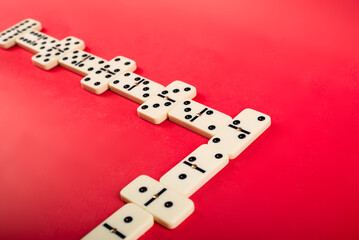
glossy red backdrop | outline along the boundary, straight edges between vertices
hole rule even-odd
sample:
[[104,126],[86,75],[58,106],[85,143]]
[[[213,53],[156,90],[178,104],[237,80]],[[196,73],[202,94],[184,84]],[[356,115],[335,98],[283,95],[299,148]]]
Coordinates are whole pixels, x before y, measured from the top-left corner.
[[[193,215],[175,230],[166,230],[156,224],[142,239],[240,239],[244,240],[275,239],[359,239],[359,155],[358,151],[359,107],[359,2],[355,0],[260,0],[124,1],[31,1],[3,1],[0,13],[0,29],[4,29],[27,17],[42,21],[45,33],[60,39],[70,35],[83,39],[89,52],[107,59],[122,55],[135,60],[138,66],[137,73],[165,85],[179,79],[197,87],[198,96],[194,99],[233,117],[248,106],[272,116],[272,127],[206,185],[192,196],[196,209]],[[0,240],[14,239],[59,240],[79,239],[124,204],[119,199],[120,190],[139,175],[145,174],[157,179],[201,144],[206,143],[206,139],[168,121],[157,126],[140,119],[136,113],[137,104],[109,91],[97,96],[81,89],[80,76],[59,67],[47,72],[35,67],[31,62],[32,54],[18,47],[7,50],[0,50]]]

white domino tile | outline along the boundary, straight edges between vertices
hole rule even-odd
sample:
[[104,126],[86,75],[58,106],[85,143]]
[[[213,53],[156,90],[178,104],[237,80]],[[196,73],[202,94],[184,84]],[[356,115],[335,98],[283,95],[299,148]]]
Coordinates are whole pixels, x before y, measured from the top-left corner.
[[94,72],[95,71],[107,62],[106,60],[94,55],[84,51],[75,49],[64,56],[59,60],[59,65],[64,68],[71,71],[76,73],[82,76],[86,76]]
[[121,74],[124,72],[129,71],[131,72],[136,70],[136,63],[132,60],[122,56],[118,56],[108,62],[104,63],[98,65],[93,72],[81,80],[81,86],[86,90],[91,92],[95,94],[100,94],[108,90],[110,81],[119,74]]
[[220,149],[229,154],[229,159],[234,159],[256,139],[270,126],[271,122],[271,118],[265,114],[249,108],[244,110],[231,121],[227,126],[223,128],[215,135],[209,140],[208,144],[219,149]]
[[85,236],[81,240],[119,240],[117,239],[132,240],[137,239],[150,229],[154,223],[153,216],[149,213],[141,208],[132,203],[128,203],[114,213],[104,221]]
[[228,124],[232,119],[231,117],[227,115],[216,110],[210,108],[193,100],[186,99],[175,106],[168,114],[169,120],[190,130],[199,134],[207,138],[210,138],[218,132],[222,128]]
[[191,99],[195,97],[197,92],[195,87],[178,80],[173,82],[166,87],[161,91],[138,107],[137,112],[140,117],[150,122],[155,124],[159,124],[165,120],[166,120],[168,116],[168,112],[182,100],[187,99]]
[[33,30],[29,32],[16,39],[16,43],[19,47],[24,48],[24,49],[33,53],[37,53],[47,48],[60,42],[59,40],[43,33],[35,30]]
[[29,32],[33,30],[38,30],[39,32],[42,28],[41,23],[35,20],[29,18],[22,21],[11,27],[0,33],[0,47],[6,49],[10,48],[16,44],[16,39]]
[[86,47],[83,41],[77,38],[70,36],[66,38],[55,44],[48,46],[40,52],[35,55],[32,57],[32,61],[34,65],[41,68],[45,70],[49,70],[58,65],[58,60],[66,54],[72,50],[78,49],[82,50]]
[[159,182],[145,175],[141,175],[125,187],[121,192],[121,197],[124,202],[132,202],[146,210],[152,214],[156,222],[167,228],[172,229],[176,227],[186,219],[187,217],[191,215],[194,210],[194,203],[189,199],[183,195],[171,189]]
[[141,104],[164,89],[164,86],[134,73],[130,72],[125,72],[118,75],[110,82],[109,86],[110,90],[137,103]]
[[228,164],[229,160],[228,155],[219,150],[208,145],[204,144],[199,147],[174,167],[161,178],[160,182],[169,187],[189,197],[194,193],[213,177],[222,169]]

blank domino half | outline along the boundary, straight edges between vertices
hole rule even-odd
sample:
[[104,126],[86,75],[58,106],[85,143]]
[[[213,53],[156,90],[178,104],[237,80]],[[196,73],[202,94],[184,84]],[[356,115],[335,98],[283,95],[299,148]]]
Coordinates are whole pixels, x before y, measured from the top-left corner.
[[108,90],[110,81],[117,75],[127,71],[131,71],[131,72],[136,70],[136,62],[132,60],[122,56],[118,56],[111,60],[111,61],[99,64],[94,67],[95,69],[93,72],[81,80],[81,86],[86,90],[91,92],[95,94],[100,94]]
[[229,154],[229,159],[234,159],[244,150],[256,139],[270,126],[271,122],[271,118],[267,115],[252,109],[248,108],[244,110],[233,119],[232,122],[225,127],[219,132],[210,139],[208,144]]
[[109,86],[110,90],[137,103],[141,104],[162,90],[164,86],[134,73],[130,72],[125,72],[115,77],[115,79],[110,82]]
[[11,27],[0,33],[0,47],[6,49],[10,48],[16,44],[16,39],[29,32],[33,30],[38,30],[39,32],[42,28],[41,23],[35,20],[28,18]]
[[24,48],[24,49],[33,53],[37,53],[43,50],[47,47],[51,46],[60,42],[59,40],[54,38],[50,36],[35,30],[34,30],[27,33],[16,39],[16,43],[19,47]]
[[169,120],[190,130],[199,134],[207,138],[210,138],[218,132],[222,128],[230,122],[232,118],[229,116],[216,110],[210,108],[197,102],[192,100],[186,99],[175,106],[168,114]]
[[70,36],[66,38],[57,43],[48,46],[40,52],[32,57],[32,61],[34,65],[41,68],[45,70],[49,70],[54,67],[58,65],[58,60],[67,53],[72,50],[77,49],[83,50],[85,47],[85,45],[83,41],[77,38]]
[[132,203],[128,203],[114,213],[84,237],[83,236],[82,240],[116,240],[120,239],[131,240],[137,239],[141,236],[152,227],[154,223],[153,216],[149,213],[141,208]]
[[170,189],[161,183],[145,175],[141,175],[134,180],[124,188],[121,191],[121,199],[126,202],[131,202],[150,212],[153,215],[156,222],[169,229],[175,228],[194,212],[194,203],[189,199],[183,195],[176,192]]
[[76,49],[70,52],[64,56],[59,60],[59,65],[64,68],[71,71],[76,73],[82,76],[85,76],[95,71],[101,64],[105,64],[107,61],[99,57],[84,51]]
[[229,160],[227,154],[221,151],[206,144],[199,147],[174,167],[161,178],[160,182],[169,187],[189,197],[207,182],[216,174],[228,164]]
[[159,124],[167,119],[168,113],[179,101],[186,99],[191,99],[195,97],[197,92],[195,87],[178,80],[173,82],[161,91],[138,107],[137,111],[139,116],[140,117],[150,122],[155,124]]

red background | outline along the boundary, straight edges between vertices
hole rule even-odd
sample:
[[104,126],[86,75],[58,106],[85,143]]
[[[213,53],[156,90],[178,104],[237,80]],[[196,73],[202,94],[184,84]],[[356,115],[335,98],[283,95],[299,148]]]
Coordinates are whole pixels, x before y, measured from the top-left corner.
[[[355,0],[248,0],[118,1],[3,1],[0,13],[0,29],[4,29],[29,16],[43,23],[45,33],[60,39],[72,35],[84,40],[87,46],[86,51],[107,59],[122,55],[135,60],[138,66],[137,73],[165,85],[179,79],[197,87],[198,95],[195,100],[234,117],[247,106],[272,116],[272,125],[264,134],[206,185],[191,197],[196,207],[194,214],[175,230],[167,230],[156,224],[142,239],[359,239],[359,165],[358,161],[359,89],[359,2]],[[79,239],[124,204],[119,198],[120,190],[139,175],[145,174],[157,179],[201,144],[207,143],[206,139],[168,121],[160,125],[153,125],[139,118],[136,113],[137,104],[109,91],[97,96],[82,89],[79,76],[60,67],[47,72],[34,66],[31,62],[32,54],[18,47],[0,51],[0,239]]]

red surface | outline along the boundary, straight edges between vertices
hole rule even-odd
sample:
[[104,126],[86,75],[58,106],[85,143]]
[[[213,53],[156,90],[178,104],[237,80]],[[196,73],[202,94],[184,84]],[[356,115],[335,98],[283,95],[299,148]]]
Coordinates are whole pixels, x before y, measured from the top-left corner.
[[[359,4],[357,0],[309,1],[305,0],[151,1],[43,1],[4,1],[0,11],[0,29],[4,29],[27,17],[42,21],[45,33],[61,39],[70,35],[83,39],[89,52],[108,59],[121,55],[134,59],[139,67],[136,72],[165,85],[179,78],[197,87],[199,93],[195,100],[228,114],[233,117],[248,106],[272,116],[272,127],[205,186],[192,196],[196,209],[193,215],[175,230],[167,230],[157,225],[144,235],[143,239],[348,239],[359,239],[359,156],[358,152],[359,98]],[[68,240],[82,237],[123,204],[119,198],[120,190],[139,175],[145,174],[158,179],[173,166],[201,144],[206,143],[206,139],[168,121],[156,126],[138,118],[136,112],[137,104],[111,92],[97,96],[80,88],[80,76],[59,67],[47,72],[32,65],[30,53],[17,47],[0,51],[0,239]]]

